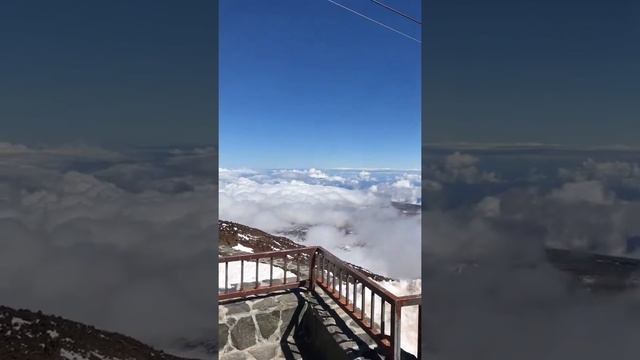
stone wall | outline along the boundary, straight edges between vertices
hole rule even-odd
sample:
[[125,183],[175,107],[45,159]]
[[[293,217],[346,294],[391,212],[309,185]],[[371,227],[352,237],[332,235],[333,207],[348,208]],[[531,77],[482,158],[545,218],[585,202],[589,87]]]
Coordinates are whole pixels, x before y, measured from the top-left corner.
[[266,296],[258,296],[235,302],[226,303],[219,306],[219,321],[218,325],[219,353],[220,360],[252,360],[281,359],[285,358],[281,344],[283,339],[292,338],[306,306],[304,290],[292,290],[292,291]]
[[[299,289],[266,296],[258,296],[225,304],[219,306],[219,360],[307,359],[320,360],[349,360],[356,359],[385,360],[384,356],[373,339],[330,298],[321,290],[317,293]],[[403,351],[402,360],[415,360],[414,356]]]

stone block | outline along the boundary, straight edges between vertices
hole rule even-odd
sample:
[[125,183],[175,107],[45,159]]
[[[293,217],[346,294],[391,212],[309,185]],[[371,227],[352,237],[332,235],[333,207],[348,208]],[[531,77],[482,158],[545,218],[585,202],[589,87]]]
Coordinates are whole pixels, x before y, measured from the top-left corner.
[[229,333],[229,327],[225,324],[218,324],[218,349],[224,349],[228,341]]
[[252,316],[245,316],[247,317],[240,318],[230,332],[233,346],[239,350],[243,350],[252,346],[256,344],[256,327]]
[[261,335],[266,341],[276,331],[280,322],[280,313],[279,309],[271,312],[258,314],[255,315],[256,321],[260,330]]
[[257,302],[253,304],[252,309],[254,310],[263,311],[276,307],[277,305],[276,301],[274,297],[270,297],[257,301]]
[[257,346],[248,350],[251,355],[257,360],[266,360],[275,359],[276,355],[278,344],[266,344],[268,345]]
[[221,360],[247,360],[249,359],[248,355],[243,352],[237,351],[229,353],[227,353],[222,355],[220,359]]
[[[283,310],[280,314],[280,318],[282,322],[282,325],[280,331],[281,336],[290,325],[291,322],[294,321],[293,316],[296,310],[296,308],[290,308]],[[295,324],[294,327],[295,329]]]
[[297,305],[299,301],[298,296],[294,293],[293,292],[284,294],[278,296],[278,303],[283,307],[288,307]]
[[223,305],[226,309],[226,315],[231,315],[243,313],[247,313],[251,310],[250,309],[249,305],[245,302],[238,302],[236,303],[232,303]]

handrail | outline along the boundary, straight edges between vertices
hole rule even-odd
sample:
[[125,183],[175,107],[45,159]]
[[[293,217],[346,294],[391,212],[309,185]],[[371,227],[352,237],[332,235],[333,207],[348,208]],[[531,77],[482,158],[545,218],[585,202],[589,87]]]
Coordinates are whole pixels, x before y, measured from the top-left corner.
[[[318,258],[316,270],[320,269],[320,275],[315,282],[357,323],[377,342],[380,347],[386,350],[391,359],[401,359],[400,335],[401,331],[402,307],[418,305],[418,345],[417,358],[421,359],[421,295],[414,295],[396,296],[376,282],[365,275],[359,270],[352,267],[347,263],[341,260],[322,247],[318,247],[316,254]],[[386,330],[386,315],[385,306],[388,302],[389,306],[390,320],[389,335]],[[376,296],[379,296],[379,322],[376,324]],[[366,290],[369,290],[369,303],[367,304]],[[336,288],[336,275],[338,279],[338,285]],[[350,296],[350,287],[354,288]],[[358,301],[358,291],[360,295],[360,301]]]
[[[314,247],[300,247],[302,248],[286,250],[257,253],[241,254],[219,257],[219,263],[225,265],[225,273],[224,290],[219,292],[218,296],[220,300],[225,300],[244,297],[252,295],[265,294],[276,291],[301,287],[307,287],[309,282],[309,277],[301,278],[300,266],[302,262],[312,262],[316,248]],[[229,284],[229,263],[240,261],[240,280],[238,284]],[[255,277],[251,283],[245,283],[245,262],[255,260]],[[259,279],[259,274],[260,264],[265,264],[259,260],[269,259],[269,267],[270,273],[268,279],[264,280]],[[282,279],[278,278],[274,278],[274,268],[279,269],[278,264],[274,265],[274,260],[278,261],[282,260],[284,264],[282,267],[283,274]],[[289,269],[287,263],[291,257],[295,264],[295,281],[291,281],[287,278],[288,273],[292,273],[293,269]],[[236,285],[240,288],[230,288],[230,285]],[[268,280],[268,284],[264,283]]]
[[322,254],[322,256],[336,263],[345,268],[349,268],[349,271],[356,279],[358,281],[364,282],[371,287],[375,289],[378,294],[383,297],[388,301],[393,301],[397,299],[397,296],[396,296],[380,285],[372,280],[357,269],[351,267],[345,262],[335,256],[322,247],[318,247],[318,251]]
[[[408,306],[418,306],[418,359],[421,358],[421,294],[399,296],[395,295],[354,267],[338,258],[322,247],[302,247],[294,249],[235,255],[219,257],[220,264],[225,263],[225,290],[219,290],[219,299],[224,300],[260,294],[266,294],[281,290],[305,287],[312,291],[318,286],[344,310],[352,319],[368,333],[387,354],[390,359],[401,359],[400,337],[402,308]],[[240,278],[239,289],[229,290],[228,263],[240,261]],[[252,283],[244,284],[244,263],[255,260],[255,278]],[[259,266],[264,259],[269,259],[269,279],[259,279]],[[283,261],[282,280],[273,277],[274,259]],[[390,326],[387,332],[385,304],[389,304]],[[301,277],[301,264],[308,267],[306,277]],[[287,277],[288,273],[295,274],[296,281],[291,281]],[[290,268],[292,263],[288,263],[289,258],[295,262],[295,272]],[[376,307],[376,297],[380,306]],[[378,307],[381,313],[375,313]]]
[[316,247],[302,247],[302,248],[272,251],[266,252],[253,253],[241,254],[229,255],[218,258],[222,259],[227,262],[233,261],[246,260],[252,260],[266,258],[273,256],[276,257],[276,256],[280,257],[284,255],[289,255],[299,253],[307,253],[311,254],[315,251]]

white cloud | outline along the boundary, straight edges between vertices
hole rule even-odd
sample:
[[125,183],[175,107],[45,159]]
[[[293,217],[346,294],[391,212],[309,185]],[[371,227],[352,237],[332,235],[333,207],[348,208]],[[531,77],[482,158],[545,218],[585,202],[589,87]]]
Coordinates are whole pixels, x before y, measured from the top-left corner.
[[[306,239],[306,244],[320,245],[338,253],[340,257],[378,272],[401,277],[418,277],[420,272],[419,254],[416,250],[420,245],[420,216],[409,218],[390,206],[391,201],[418,200],[420,195],[420,174],[404,172],[376,173],[375,177],[385,179],[372,184],[367,180],[363,180],[360,171],[341,171],[340,175],[351,187],[335,186],[331,178],[339,176],[312,168],[312,171],[298,170],[267,171],[259,176],[251,174],[225,178],[220,185],[220,215],[222,219],[238,222],[270,232],[277,232],[299,225],[310,226]],[[403,256],[412,261],[399,263],[391,259]],[[399,188],[393,185],[399,182],[404,185]]]
[[468,154],[464,154],[459,152],[455,152],[449,155],[445,159],[445,166],[450,169],[454,169],[467,168],[474,165],[478,162],[478,158],[474,156]]
[[[497,156],[483,155],[482,160],[459,156],[452,157],[448,168],[427,164],[425,173],[440,183],[444,190],[437,195],[456,197],[456,206],[439,206],[438,202],[423,214],[425,236],[423,260],[427,275],[423,295],[427,302],[430,315],[425,325],[427,357],[453,359],[563,359],[568,358],[595,359],[604,357],[634,358],[636,349],[627,345],[633,343],[640,319],[635,311],[639,293],[635,290],[614,294],[594,294],[568,286],[568,276],[552,267],[547,261],[543,250],[546,245],[592,251],[615,255],[624,255],[626,238],[640,234],[640,198],[631,191],[640,178],[634,162],[584,160],[573,152],[549,155],[535,151],[531,157],[517,156],[503,150]],[[481,173],[495,173],[489,167],[505,169],[509,177],[501,173],[499,186],[492,187],[489,193],[478,198],[476,185],[482,178]],[[455,183],[455,193],[446,191],[450,183]],[[470,167],[477,169],[463,173],[457,170]],[[613,158],[623,155],[630,160],[633,154],[616,154]],[[607,154],[595,154],[601,160]],[[537,169],[532,177],[532,168]]]
[[328,175],[324,172],[320,170],[313,168],[312,168],[308,170],[308,173],[309,177],[318,179],[322,179],[332,181],[344,182],[345,179],[339,176],[330,176]]
[[6,142],[0,142],[0,154],[4,156],[9,155],[21,154],[30,153],[33,151],[26,146],[19,144],[14,144]]
[[392,186],[396,188],[411,188],[411,184],[409,180],[405,179],[401,179],[393,183]]
[[602,184],[598,181],[583,181],[581,182],[564,183],[560,189],[554,189],[549,196],[552,198],[567,202],[585,202],[604,205],[612,203],[612,194],[607,194]]
[[495,183],[500,181],[495,172],[485,171],[480,171],[478,167],[480,159],[475,156],[458,152],[455,152],[446,156],[441,164],[431,164],[426,167],[425,172],[429,181],[435,185],[431,188],[437,188],[437,183],[464,183],[468,184],[481,183]]
[[[201,338],[215,332],[210,320],[216,310],[210,302],[215,290],[212,286],[216,251],[211,236],[217,229],[214,200],[217,191],[212,178],[193,179],[190,191],[171,193],[156,191],[153,187],[162,183],[172,183],[184,173],[170,174],[165,163],[149,162],[144,154],[123,155],[104,150],[90,150],[86,147],[31,148],[16,146],[17,152],[2,151],[0,178],[5,180],[0,189],[0,279],[0,297],[5,305],[34,309],[63,316],[108,330],[117,331],[164,349],[171,348],[178,338]],[[140,186],[134,190],[127,172],[140,170],[156,181],[146,188]]]
[[362,171],[358,173],[358,178],[364,180],[369,180],[371,177],[371,173],[367,171],[363,170]]
[[500,199],[496,197],[491,196],[487,196],[479,202],[476,207],[484,216],[489,217],[495,217],[500,215]]

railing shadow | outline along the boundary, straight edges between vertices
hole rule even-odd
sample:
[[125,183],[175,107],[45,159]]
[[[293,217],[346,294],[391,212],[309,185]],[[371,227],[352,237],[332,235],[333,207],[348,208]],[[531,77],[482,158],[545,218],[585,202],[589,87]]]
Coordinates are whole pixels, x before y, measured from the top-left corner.
[[357,334],[355,334],[349,326],[330,305],[326,303],[322,297],[313,290],[309,294],[309,306],[313,307],[309,316],[318,316],[318,319],[312,319],[307,321],[318,321],[323,322],[328,319],[333,319],[335,326],[331,326],[333,331],[327,329],[323,323],[321,327],[327,330],[327,333],[338,346],[347,343],[353,343],[357,347],[337,348],[333,354],[329,348],[321,349],[325,351],[312,347],[318,343],[309,337],[316,335],[311,331],[306,331],[308,327],[303,326],[296,336],[303,350],[303,354],[305,359],[321,360],[334,359],[338,358],[347,360],[360,359],[368,359],[379,360],[384,358]]
[[[288,360],[301,359],[306,359],[305,354],[302,354],[300,344],[297,340],[295,335],[302,320],[301,318],[304,310],[306,309],[307,302],[301,293],[302,289],[291,290],[295,295],[298,301],[298,304],[287,326],[282,334],[280,345],[284,358]],[[290,343],[291,339],[295,342]]]

